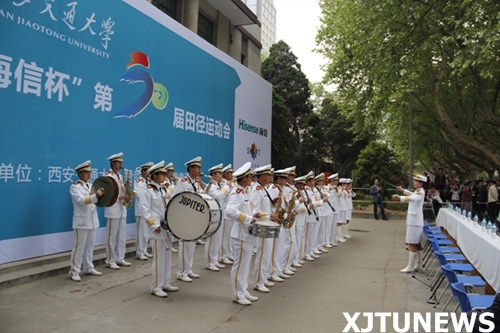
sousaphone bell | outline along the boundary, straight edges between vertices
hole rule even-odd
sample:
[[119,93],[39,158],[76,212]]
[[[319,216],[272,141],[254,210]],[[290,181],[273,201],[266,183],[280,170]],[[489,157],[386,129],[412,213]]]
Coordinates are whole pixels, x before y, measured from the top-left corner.
[[119,193],[118,185],[116,181],[112,177],[106,176],[101,176],[96,179],[93,183],[91,188],[90,195],[95,194],[98,190],[102,190],[103,194],[98,200],[95,206],[104,207],[109,207],[113,205],[117,201]]

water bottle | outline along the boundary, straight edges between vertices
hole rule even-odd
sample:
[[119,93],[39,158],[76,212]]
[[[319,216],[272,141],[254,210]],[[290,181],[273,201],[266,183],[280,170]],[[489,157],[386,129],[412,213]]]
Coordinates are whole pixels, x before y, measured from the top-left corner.
[[486,224],[487,234],[489,234],[491,233],[492,224],[491,221],[488,221],[487,226]]
[[485,218],[484,217],[481,223],[481,230],[484,231],[486,230],[486,227],[487,223]]
[[493,223],[491,229],[491,235],[494,240],[496,237],[497,228],[496,223]]
[[457,213],[460,217],[462,213],[462,212],[460,207],[457,206]]
[[467,214],[467,218],[468,220],[472,220],[472,213],[470,210]]
[[478,216],[477,213],[474,217],[474,227],[476,227],[477,226],[479,222],[478,220]]
[[462,211],[462,217],[465,218],[466,218],[466,211],[465,207]]

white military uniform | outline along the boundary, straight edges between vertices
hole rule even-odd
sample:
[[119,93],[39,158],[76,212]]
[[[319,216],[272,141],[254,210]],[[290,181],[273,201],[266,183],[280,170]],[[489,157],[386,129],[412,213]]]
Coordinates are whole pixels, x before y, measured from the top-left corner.
[[[127,211],[121,200],[117,200],[112,206],[104,208],[104,215],[107,219],[107,237],[106,252],[107,256],[106,260],[106,264],[110,265],[113,264],[119,264],[124,261],[126,244],[126,223]],[[125,193],[123,176],[119,172],[115,173],[112,169],[106,172],[106,176],[112,177],[118,183],[119,197]]]
[[231,233],[231,237],[234,256],[234,262],[231,271],[231,276],[232,298],[236,301],[246,298],[249,294],[247,289],[252,255],[252,249],[254,240],[254,236],[250,235],[248,228],[255,212],[252,206],[251,200],[244,187],[238,184],[233,187],[229,196],[227,205],[225,210],[227,218],[233,221]]
[[[147,258],[147,245],[148,241],[147,234],[147,229],[148,227],[144,220],[141,217],[141,213],[140,194],[147,186],[147,180],[141,177],[135,181],[134,186],[134,190],[136,193],[135,198],[134,209],[136,220],[136,258],[141,259]],[[151,163],[150,167],[154,165]]]
[[423,206],[425,199],[425,192],[423,188],[419,188],[413,192],[406,190],[403,191],[404,196],[400,196],[400,202],[408,202],[408,209],[406,222],[407,226],[406,243],[411,244],[418,244],[421,242],[423,234],[423,225],[424,221],[423,214]]
[[[319,214],[317,208],[321,206],[321,201],[318,194],[313,191],[309,186],[305,186],[305,193],[307,198],[314,207],[310,209],[313,214],[306,216],[305,246],[305,257],[308,261],[315,257],[317,258],[316,254],[314,254],[314,250],[317,242],[317,237],[319,226]],[[318,196],[316,198],[316,193]]]
[[[299,264],[299,260],[305,258],[305,238],[306,216],[314,214],[306,208],[307,200],[304,190],[297,189],[299,198],[296,202],[296,208],[297,213],[294,224],[296,234],[297,246],[297,257],[293,260],[294,265]],[[304,202],[300,203],[300,198],[303,198]],[[300,179],[296,179],[296,181],[302,181],[301,176]]]
[[75,234],[75,244],[71,254],[71,268],[69,273],[72,275],[79,275],[83,263],[83,272],[87,273],[94,268],[92,261],[95,242],[95,234],[96,230],[99,226],[99,222],[95,204],[98,200],[96,194],[90,195],[91,183],[79,180],[70,185],[70,193],[73,204],[73,219],[72,224]]
[[171,240],[166,230],[161,227],[159,233],[155,231],[161,226],[161,221],[164,221],[166,206],[165,188],[151,180],[146,188],[139,194],[141,206],[141,215],[148,226],[147,232],[147,236],[150,241],[153,254],[152,267],[152,279],[151,292],[160,291],[170,286],[172,259],[172,254],[171,250],[172,246]]
[[337,187],[331,184],[328,185],[329,197],[329,201],[332,206],[336,211],[328,216],[327,229],[327,244],[330,248],[330,246],[336,246],[336,236],[337,224],[339,208],[339,200],[338,196]]
[[[194,253],[196,244],[195,241],[189,241],[179,240],[178,264],[177,277],[179,279],[188,277],[193,274],[192,268],[193,264]],[[200,193],[204,191],[197,182],[188,175],[188,176],[181,178],[177,183],[173,192],[173,196],[183,192],[198,192]]]
[[[290,269],[292,265],[293,261],[297,259],[298,247],[297,248],[296,234],[295,221],[293,221],[292,227],[283,229],[284,237],[283,250],[281,254],[281,266],[282,270],[285,274],[289,273]],[[284,195],[288,204],[290,204],[293,199],[294,203],[294,208],[295,212],[298,204],[298,200],[296,197],[296,188],[292,185],[286,184],[283,189]],[[287,218],[291,218],[289,215]]]
[[[273,238],[259,238],[256,243],[257,246],[254,267],[254,288],[261,287],[265,287],[270,271],[271,252],[273,243]],[[265,187],[259,184],[251,191],[251,199],[256,208],[261,214],[269,216],[274,210],[269,196]]]
[[[221,248],[222,241],[222,237],[223,229],[219,225],[219,229],[211,236],[207,238],[205,245],[205,263],[207,267],[214,269],[214,267],[221,266],[218,262],[219,258],[219,252]],[[229,187],[223,182],[217,183],[213,180],[208,192],[211,197],[218,201],[218,202],[221,207],[222,212],[224,212],[226,208],[228,197],[230,191]],[[222,171],[222,164],[221,169]]]
[[[223,213],[223,221],[220,227],[221,231],[222,242],[221,247],[221,262],[224,263],[230,264],[230,261],[234,259],[231,242],[231,233],[233,221],[232,219],[227,218],[225,211]],[[231,191],[234,186],[234,184],[230,181],[223,179],[223,182],[227,188]]]
[[[286,233],[282,224],[277,238],[272,238],[271,254],[270,271],[268,277],[270,276],[272,281],[281,281],[281,277],[283,268],[282,263],[282,255],[284,251],[284,248]],[[277,184],[273,184],[269,186],[268,191],[269,195],[273,201],[279,197],[280,190]],[[282,189],[281,207],[286,210],[287,206],[285,190]],[[272,209],[276,210],[275,205]]]

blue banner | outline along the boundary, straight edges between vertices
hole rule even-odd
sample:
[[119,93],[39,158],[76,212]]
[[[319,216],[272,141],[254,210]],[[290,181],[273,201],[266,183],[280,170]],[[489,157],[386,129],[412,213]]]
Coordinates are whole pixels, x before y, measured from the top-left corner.
[[[122,1],[38,1],[14,0],[0,4],[0,94],[2,117],[0,124],[1,149],[0,162],[0,209],[2,216],[0,227],[0,240],[71,231],[72,207],[68,186],[78,178],[72,168],[88,159],[92,160],[92,180],[102,175],[110,167],[106,157],[119,152],[124,152],[124,167],[133,170],[144,162],[173,161],[179,174],[185,173],[184,162],[198,156],[203,156],[202,171],[221,162],[226,164],[233,162],[235,90],[240,84],[240,78],[234,68]],[[133,207],[128,211],[128,223],[134,222]],[[169,18],[164,18],[170,24],[178,24]],[[100,215],[101,226],[105,225],[105,219]]]

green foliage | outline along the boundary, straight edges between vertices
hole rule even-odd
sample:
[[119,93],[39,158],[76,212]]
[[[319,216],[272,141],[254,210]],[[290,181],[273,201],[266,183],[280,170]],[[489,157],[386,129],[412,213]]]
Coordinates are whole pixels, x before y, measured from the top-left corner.
[[311,94],[306,76],[301,70],[301,66],[297,61],[297,57],[293,54],[289,46],[284,41],[281,41],[271,46],[269,55],[263,62],[261,68],[262,77],[273,84],[272,140],[272,164],[278,167],[286,167],[291,165],[295,165],[296,161],[300,160],[301,152],[300,148],[303,134],[301,130],[301,124],[304,120],[312,111],[312,106],[309,100]]
[[442,164],[458,173],[472,173],[478,168],[489,172],[500,169],[500,110],[499,106],[500,84],[500,2],[487,0],[427,1],[401,0],[369,1],[319,0],[323,13],[322,24],[317,35],[318,51],[328,59],[326,82],[338,86],[338,104],[343,113],[352,120],[354,133],[362,133],[367,129],[373,128],[394,147],[394,152],[402,159],[408,159],[410,92],[412,96],[414,157],[422,165],[431,169]]
[[401,180],[401,166],[399,162],[397,162],[392,151],[385,145],[372,140],[359,154],[352,175],[355,184],[359,187],[368,187],[372,185],[375,178],[380,179],[381,185],[385,181],[390,181]]

